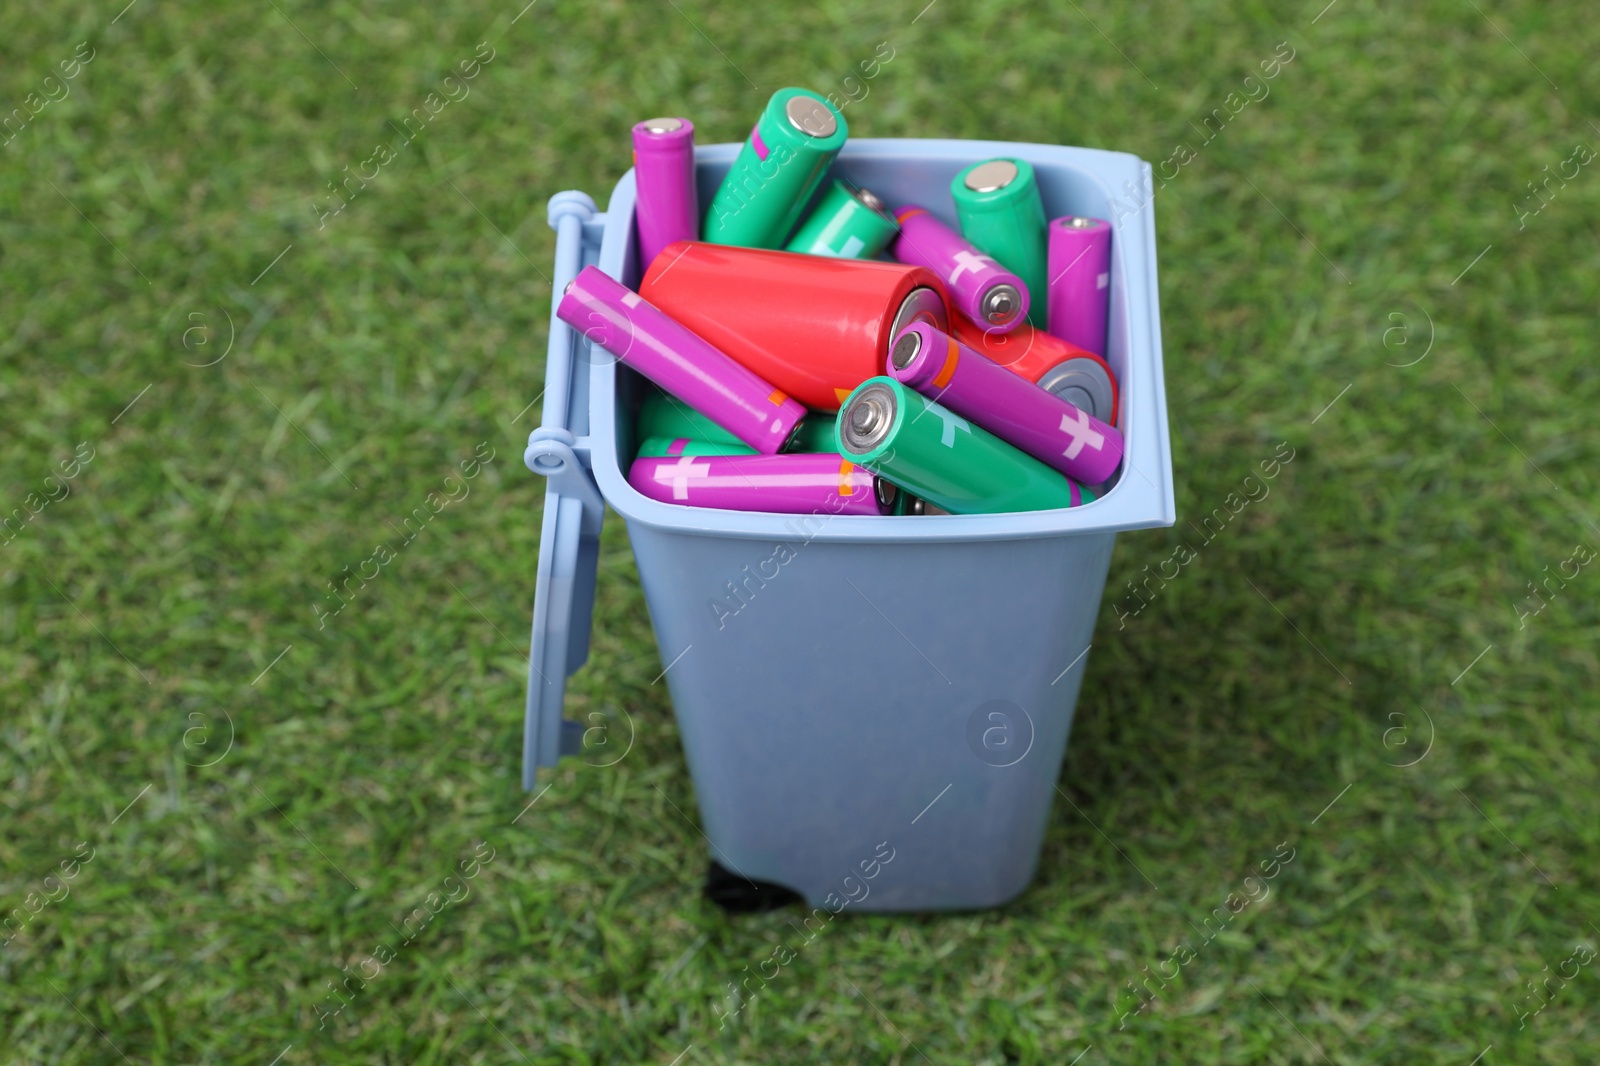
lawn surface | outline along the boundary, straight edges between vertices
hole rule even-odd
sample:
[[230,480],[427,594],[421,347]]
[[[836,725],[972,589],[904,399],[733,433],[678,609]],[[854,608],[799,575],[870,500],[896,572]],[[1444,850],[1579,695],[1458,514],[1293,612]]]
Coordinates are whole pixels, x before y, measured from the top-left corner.
[[[1593,11],[1581,3],[1253,4],[966,3],[654,4],[216,4],[117,1],[0,12],[0,104],[9,115],[0,183],[0,511],[39,510],[0,546],[0,910],[14,919],[0,947],[0,1061],[8,1063],[1475,1063],[1593,1063],[1599,1056],[1600,837],[1596,526],[1600,177]],[[856,136],[982,138],[1112,147],[1167,164],[1155,201],[1178,526],[1121,538],[1037,881],[1004,911],[936,916],[843,916],[722,1030],[725,985],[771,953],[795,912],[729,919],[700,896],[706,858],[690,785],[623,524],[606,525],[591,664],[571,682],[570,714],[627,710],[639,727],[631,756],[606,769],[569,759],[532,811],[518,785],[521,707],[543,485],[520,462],[541,386],[552,246],[544,202],[567,187],[604,197],[628,164],[627,127],[648,114],[688,114],[706,143],[741,139],[775,87],[860,93],[842,80],[887,43],[893,54],[845,113]],[[1140,614],[1118,621],[1128,582],[1167,561],[1283,442],[1295,458]],[[1268,894],[1208,942],[1196,928],[1272,860]],[[337,614],[329,584],[365,566],[382,540],[393,556]],[[403,149],[370,163],[414,107],[453,94]],[[456,496],[407,541],[397,529],[432,494]],[[348,169],[378,175],[340,210],[330,190]],[[404,917],[445,890],[459,897],[419,929]]]

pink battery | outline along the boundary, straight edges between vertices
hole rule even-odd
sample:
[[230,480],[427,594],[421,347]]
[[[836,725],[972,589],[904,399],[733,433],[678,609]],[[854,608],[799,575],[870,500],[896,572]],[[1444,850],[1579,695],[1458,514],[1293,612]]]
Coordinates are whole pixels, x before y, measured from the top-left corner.
[[1106,352],[1112,228],[1106,220],[1066,215],[1051,221],[1048,226],[1048,288],[1046,309],[1047,332],[1104,358]]
[[1079,483],[1092,486],[1104,483],[1114,474],[1123,456],[1123,438],[1115,428],[1022,378],[946,334],[921,322],[900,331],[891,348],[886,373]]
[[874,475],[835,453],[791,453],[779,455],[689,456],[636,459],[629,470],[629,483],[643,495],[662,502],[733,510],[804,514],[841,514],[878,515],[888,512],[881,502]]
[[898,208],[894,215],[902,229],[890,247],[891,254],[900,262],[925,267],[941,277],[948,285],[953,305],[969,318],[994,332],[1005,333],[1023,323],[1030,305],[1030,293],[1020,277],[1010,272],[920,206],[909,204]]
[[688,119],[664,117],[642,121],[632,128],[636,197],[635,215],[638,228],[639,269],[641,276],[665,246],[677,240],[696,240],[699,236],[698,205],[694,172],[694,127]]
[[806,412],[803,406],[592,265],[584,268],[567,288],[557,308],[557,317],[664,389],[763,454],[777,453],[785,444]]

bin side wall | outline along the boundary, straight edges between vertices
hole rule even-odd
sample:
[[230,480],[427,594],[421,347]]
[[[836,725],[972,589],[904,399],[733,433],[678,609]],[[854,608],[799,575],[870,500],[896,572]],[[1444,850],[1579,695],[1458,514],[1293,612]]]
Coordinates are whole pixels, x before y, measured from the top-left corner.
[[[848,544],[812,538],[820,518],[796,518],[789,539],[768,541],[669,532],[630,522],[630,535],[676,713],[705,831],[718,861],[752,879],[789,885],[817,907],[856,896],[859,910],[974,908],[996,905],[1022,892],[1033,875],[1116,536],[1111,533],[975,543]],[[895,856],[868,881],[861,866],[891,850]]]

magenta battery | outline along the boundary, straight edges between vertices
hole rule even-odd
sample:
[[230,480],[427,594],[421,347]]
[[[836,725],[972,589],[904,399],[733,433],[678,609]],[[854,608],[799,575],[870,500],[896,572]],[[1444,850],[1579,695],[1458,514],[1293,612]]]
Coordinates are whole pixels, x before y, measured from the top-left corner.
[[566,289],[557,308],[557,317],[599,346],[761,453],[778,453],[806,413],[805,407],[592,265],[584,267]]
[[925,267],[944,279],[949,289],[953,305],[970,319],[992,332],[1005,333],[1023,323],[1030,306],[1030,294],[1021,277],[1009,271],[920,206],[909,204],[898,208],[894,215],[902,229],[890,247],[891,254],[900,262]]
[[915,323],[898,333],[885,368],[889,375],[1008,443],[1084,485],[1098,485],[1110,479],[1123,457],[1124,443],[1119,431],[1066,401],[1015,374],[948,335],[923,323]]
[[1048,225],[1047,266],[1049,279],[1046,300],[1047,332],[1102,357],[1106,354],[1112,227],[1106,220],[1075,216],[1053,219]]
[[791,453],[778,455],[645,457],[635,459],[628,473],[629,483],[643,495],[662,502],[732,510],[803,514],[877,515],[890,513],[882,498],[891,494],[879,491],[875,475],[835,453]]
[[645,120],[632,127],[636,196],[635,214],[638,230],[639,269],[641,277],[662,249],[674,241],[699,239],[699,223],[694,164],[694,126],[684,118],[663,117]]

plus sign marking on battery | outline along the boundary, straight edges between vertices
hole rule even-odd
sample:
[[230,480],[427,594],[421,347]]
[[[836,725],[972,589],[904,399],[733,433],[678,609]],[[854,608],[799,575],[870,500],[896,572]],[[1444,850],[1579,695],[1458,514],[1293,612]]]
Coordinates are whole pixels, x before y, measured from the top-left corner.
[[947,279],[948,283],[953,284],[965,273],[979,274],[984,271],[995,262],[988,256],[973,253],[965,250],[957,251],[954,258],[957,265]]
[[676,464],[658,466],[654,472],[655,479],[659,482],[672,482],[674,500],[682,500],[687,498],[689,480],[707,477],[710,471],[710,464],[705,462],[695,462],[692,456],[682,456]]
[[953,448],[955,444],[955,433],[958,428],[970,435],[971,431],[969,423],[944,407],[935,404],[924,396],[923,400],[926,412],[935,414],[943,421],[941,443],[946,447]]
[[1068,415],[1062,415],[1060,430],[1071,437],[1071,444],[1062,452],[1066,459],[1076,459],[1086,445],[1098,451],[1104,447],[1105,436],[1090,425],[1088,414],[1079,408],[1076,419]]

